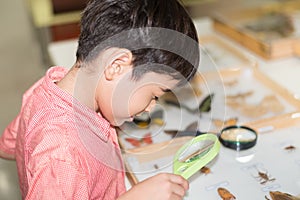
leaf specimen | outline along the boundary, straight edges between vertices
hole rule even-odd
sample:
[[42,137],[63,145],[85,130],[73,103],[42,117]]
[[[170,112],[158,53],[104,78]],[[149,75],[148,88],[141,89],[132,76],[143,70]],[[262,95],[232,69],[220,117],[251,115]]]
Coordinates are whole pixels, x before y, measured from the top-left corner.
[[220,128],[230,126],[236,125],[238,120],[238,119],[236,116],[235,118],[231,118],[224,121],[219,119],[213,119],[213,122],[216,127]]
[[143,138],[139,139],[133,138],[125,138],[125,140],[131,144],[131,145],[135,147],[139,147],[143,144],[151,144],[153,143],[151,135],[151,133],[146,133],[148,134],[145,134]]
[[209,168],[205,166],[201,168],[200,171],[200,172],[205,174],[206,175],[211,173],[211,172],[210,168]]
[[166,104],[174,106],[179,108],[183,108],[189,112],[191,113],[195,113],[200,112],[200,114],[204,112],[210,112],[211,110],[211,106],[214,95],[215,94],[209,94],[203,99],[197,108],[193,109],[188,106],[184,104],[180,104],[177,100],[166,99],[165,102]]
[[207,95],[201,103],[200,102],[199,109],[200,113],[205,112],[210,112],[211,110],[211,106],[214,95],[215,94],[211,94]]
[[221,187],[217,189],[218,193],[223,200],[233,200],[237,198],[226,189]]
[[300,198],[295,196],[293,196],[287,193],[285,193],[278,191],[270,191],[269,193],[271,197],[272,200],[300,200]]

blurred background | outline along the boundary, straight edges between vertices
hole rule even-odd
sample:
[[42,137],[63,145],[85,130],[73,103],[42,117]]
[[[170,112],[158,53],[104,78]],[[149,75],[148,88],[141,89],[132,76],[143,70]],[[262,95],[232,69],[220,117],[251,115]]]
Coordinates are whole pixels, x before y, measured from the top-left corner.
[[[50,66],[56,64],[49,54],[49,46],[58,41],[62,41],[76,38],[79,30],[78,23],[81,9],[84,7],[86,1],[74,0],[0,0],[0,23],[1,27],[0,48],[0,89],[1,93],[0,104],[0,134],[11,120],[16,116],[20,108],[22,95],[26,90],[30,86],[41,77]],[[186,0],[185,3],[189,12],[193,18],[198,18],[210,16],[214,13],[225,10],[236,10],[245,7],[257,6],[264,4],[275,2],[283,2],[283,0],[254,0],[250,1],[246,0],[206,0],[202,1],[194,0]],[[16,167],[14,161],[10,161],[0,160],[0,200],[4,200],[21,199],[19,189]],[[75,58],[74,51],[67,53]]]
[[[0,92],[1,96],[0,101],[0,132],[2,132],[9,122],[13,119],[20,109],[22,94],[25,90],[43,74],[46,68],[42,63],[41,55],[38,42],[36,38],[35,33],[26,8],[25,1],[19,0],[1,0],[0,5],[0,24],[1,28],[0,47]],[[18,183],[17,173],[15,163],[14,161],[8,161],[0,159],[0,200],[6,200],[21,199]]]

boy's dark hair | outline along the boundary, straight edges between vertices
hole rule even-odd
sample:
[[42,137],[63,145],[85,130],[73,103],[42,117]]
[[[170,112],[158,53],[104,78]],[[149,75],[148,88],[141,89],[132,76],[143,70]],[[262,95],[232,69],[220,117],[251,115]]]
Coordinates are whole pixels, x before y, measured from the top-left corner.
[[[91,0],[88,4],[83,13],[81,20],[81,32],[78,43],[77,55],[77,61],[89,61],[89,54],[100,44],[112,37],[125,31],[129,32],[128,39],[136,40],[136,34],[133,39],[130,30],[137,29],[146,29],[151,27],[162,28],[166,30],[172,30],[188,36],[196,44],[190,45],[177,39],[169,39],[170,46],[181,41],[180,48],[184,51],[188,52],[188,59],[168,50],[161,48],[155,48],[147,47],[147,43],[149,39],[147,35],[147,31],[141,31],[139,35],[139,41],[143,41],[146,48],[131,49],[125,45],[115,45],[115,47],[128,48],[133,53],[133,78],[138,79],[145,73],[150,71],[160,73],[169,74],[174,78],[185,82],[191,79],[196,72],[198,67],[200,54],[199,50],[197,33],[193,23],[190,17],[182,5],[176,0]],[[149,67],[152,65],[166,66],[173,70],[169,71],[160,67]],[[111,45],[107,44],[102,49],[109,47]]]

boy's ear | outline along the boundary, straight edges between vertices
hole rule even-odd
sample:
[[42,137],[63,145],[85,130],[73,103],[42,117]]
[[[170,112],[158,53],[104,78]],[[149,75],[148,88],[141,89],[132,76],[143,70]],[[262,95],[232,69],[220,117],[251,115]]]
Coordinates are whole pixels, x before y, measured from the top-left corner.
[[109,63],[106,67],[104,73],[107,80],[112,80],[116,77],[122,74],[127,72],[128,70],[132,69],[132,54],[130,50],[126,49],[118,48],[114,48],[114,51],[111,52]]

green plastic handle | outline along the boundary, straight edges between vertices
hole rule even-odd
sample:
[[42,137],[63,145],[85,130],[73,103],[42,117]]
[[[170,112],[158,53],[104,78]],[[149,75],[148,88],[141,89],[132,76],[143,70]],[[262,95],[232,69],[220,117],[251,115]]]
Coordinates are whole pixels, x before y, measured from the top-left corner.
[[[176,153],[174,158],[173,169],[174,174],[177,174],[182,176],[186,179],[190,178],[190,177],[206,165],[218,155],[220,148],[220,143],[217,136],[215,134],[207,133],[202,135],[201,135],[194,138],[182,146]],[[203,142],[206,141],[213,143],[207,148],[208,149],[193,158],[189,159],[189,161],[187,162],[180,161],[181,157],[183,153],[184,152],[194,144],[199,142]]]

